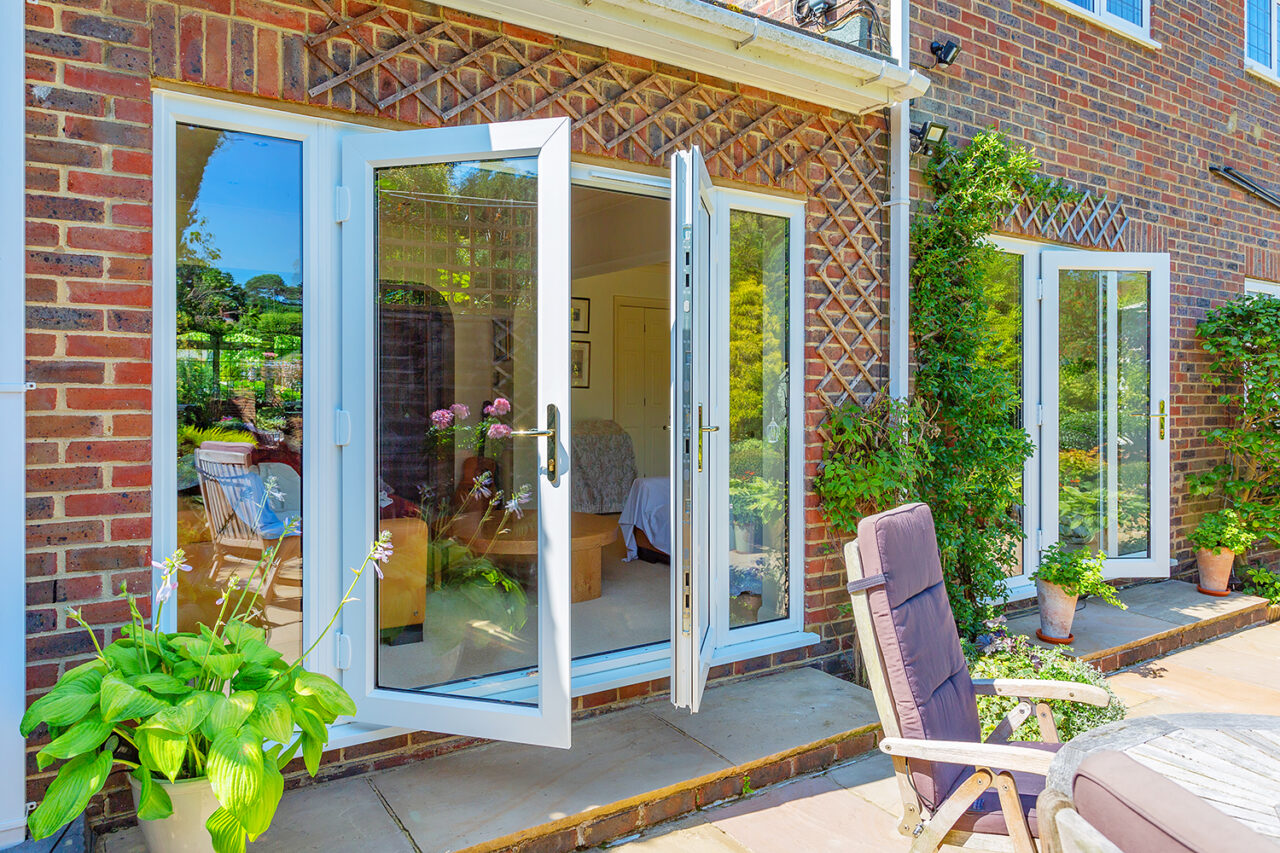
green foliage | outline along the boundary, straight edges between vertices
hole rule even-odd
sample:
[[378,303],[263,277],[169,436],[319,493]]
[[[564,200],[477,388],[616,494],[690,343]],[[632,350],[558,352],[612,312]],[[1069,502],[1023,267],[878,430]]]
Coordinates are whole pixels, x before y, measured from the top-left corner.
[[1258,538],[1238,512],[1231,509],[1223,509],[1205,515],[1197,526],[1188,536],[1191,542],[1200,548],[1209,550],[1216,554],[1224,549],[1234,554],[1246,554]]
[[[123,587],[119,596],[127,600],[132,618],[119,639],[102,649],[89,625],[75,608],[67,615],[88,631],[98,652],[94,660],[65,672],[50,692],[31,704],[19,726],[24,738],[44,723],[51,739],[36,756],[39,768],[63,761],[41,804],[28,817],[33,839],[47,838],[76,817],[102,788],[116,764],[128,769],[140,786],[138,815],[143,819],[162,819],[172,814],[172,803],[157,777],[173,781],[207,777],[221,806],[207,824],[217,852],[241,851],[269,826],[283,792],[282,769],[301,748],[312,776],[328,736],[326,725],[357,710],[350,696],[332,678],[303,670],[301,663],[333,626],[337,611],[316,642],[291,664],[267,644],[265,631],[244,621],[257,596],[250,590],[277,558],[279,543],[261,558],[249,583],[240,583],[235,575],[225,589],[215,625],[200,624],[195,632],[157,632],[165,601],[172,597],[180,572],[190,570],[180,549],[163,564],[152,629],[147,627],[134,599]],[[371,549],[339,605],[344,607],[366,568],[390,553],[390,540],[384,535]]]
[[1197,329],[1203,348],[1214,357],[1205,378],[1209,385],[1218,392],[1217,403],[1226,408],[1228,424],[1203,431],[1201,435],[1223,450],[1223,461],[1209,470],[1187,477],[1191,495],[1219,497],[1224,508],[1237,510],[1243,523],[1263,538],[1280,545],[1280,300],[1261,294],[1223,304],[1209,312]]
[[786,510],[786,498],[785,481],[778,478],[762,476],[748,471],[746,477],[730,479],[729,487],[730,505],[733,522],[737,524],[745,524],[759,521],[769,523],[780,519]]
[[814,481],[814,487],[829,523],[839,531],[855,533],[860,518],[903,502],[913,495],[930,459],[930,427],[920,401],[906,402],[881,395],[865,409],[851,401],[830,414],[827,424],[829,437],[824,446],[823,463]]
[[1023,534],[1017,510],[1022,503],[1021,471],[1033,448],[1016,415],[1022,403],[1018,362],[1009,351],[1017,341],[987,321],[994,304],[1008,299],[992,282],[1001,282],[999,254],[987,239],[1003,215],[1016,204],[1024,190],[1036,201],[1059,201],[1072,194],[1040,177],[1035,157],[994,131],[977,134],[964,150],[941,145],[926,168],[925,176],[937,199],[932,211],[915,217],[912,224],[911,325],[917,344],[916,395],[935,430],[927,439],[927,464],[915,488],[917,498],[931,505],[951,604],[961,633],[973,635],[1004,593],[1005,569],[1016,564],[1016,547]]
[[1264,598],[1272,605],[1280,605],[1280,574],[1259,566],[1254,566],[1247,570],[1248,579],[1243,586],[1243,593]]
[[[1035,679],[1068,681],[1103,687],[1111,697],[1110,703],[1103,708],[1062,700],[1049,700],[1049,704],[1061,739],[1065,742],[1090,729],[1126,718],[1126,709],[1122,700],[1114,694],[1102,673],[1089,663],[1075,659],[1058,649],[1037,648],[1024,637],[1007,635],[1002,618],[987,621],[977,644],[966,644],[966,655],[973,678]],[[1018,702],[1014,697],[978,696],[978,707],[983,739],[987,737]],[[1011,741],[1038,741],[1042,739],[1034,716],[1011,735]]]
[[224,426],[200,427],[188,425],[178,427],[178,452],[179,456],[185,455],[192,452],[203,443],[209,441],[243,443],[256,444],[253,434],[246,431]]
[[1085,550],[1069,550],[1056,543],[1044,550],[1038,567],[1032,575],[1034,579],[1057,585],[1069,595],[1093,595],[1120,609],[1128,609],[1126,605],[1119,599],[1114,588],[1103,579],[1105,555],[1101,553],[1091,553]]

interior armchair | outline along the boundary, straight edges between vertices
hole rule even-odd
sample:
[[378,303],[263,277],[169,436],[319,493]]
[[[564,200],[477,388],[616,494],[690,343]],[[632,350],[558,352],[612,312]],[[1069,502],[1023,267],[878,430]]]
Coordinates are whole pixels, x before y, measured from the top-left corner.
[[[1001,679],[972,681],[947,597],[931,510],[918,502],[867,517],[859,523],[857,539],[844,547],[849,589],[858,638],[884,734],[880,748],[892,757],[904,809],[899,831],[914,838],[911,853],[933,853],[943,844],[963,844],[973,836],[1007,836],[1016,853],[1035,853],[1039,829],[1036,818],[1036,798],[1044,788],[1045,775],[1060,744],[1047,699],[1065,699],[1105,707],[1110,696],[1100,687],[1067,682]],[[983,742],[976,698],[979,693],[1016,697],[1019,703]],[[1042,742],[1009,744],[1007,739],[1034,714],[1040,725]]]

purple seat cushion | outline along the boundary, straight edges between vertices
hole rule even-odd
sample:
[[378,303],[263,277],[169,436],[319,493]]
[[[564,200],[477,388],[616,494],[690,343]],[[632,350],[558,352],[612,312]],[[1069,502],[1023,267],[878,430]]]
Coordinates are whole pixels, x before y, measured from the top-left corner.
[[[974,833],[1008,835],[1007,826],[1001,809],[997,792],[989,788],[955,824],[956,829]],[[1036,800],[1045,787],[1046,778],[1037,774],[1013,771],[1012,774],[1032,835],[1039,838],[1039,830],[1036,811]],[[1054,752],[1062,748],[1062,743],[1015,742],[1010,745]],[[974,770],[967,767],[965,777]],[[998,772],[1000,768],[992,768]]]
[[[981,730],[974,689],[958,636],[945,587],[931,511],[927,505],[918,502],[864,518],[858,526],[858,546],[866,575],[883,573],[885,585],[869,590],[868,597],[874,626],[901,731],[906,738],[979,742]],[[928,808],[935,809],[973,769],[962,766],[913,760],[908,764],[915,790]]]
[[1280,853],[1280,847],[1176,783],[1120,752],[1104,750],[1091,754],[1082,761],[1073,779],[1073,802],[1079,815],[1125,853]]

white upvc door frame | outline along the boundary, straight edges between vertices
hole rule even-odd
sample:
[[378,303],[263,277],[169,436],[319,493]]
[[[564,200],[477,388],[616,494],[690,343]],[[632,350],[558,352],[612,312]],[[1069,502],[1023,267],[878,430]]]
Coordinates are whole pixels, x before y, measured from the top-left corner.
[[[1059,352],[1059,271],[1076,270],[1107,272],[1147,272],[1149,276],[1149,364],[1150,388],[1148,420],[1149,452],[1149,550],[1146,558],[1123,557],[1109,558],[1104,563],[1105,578],[1168,577],[1170,569],[1170,420],[1169,399],[1170,315],[1170,259],[1168,253],[1139,253],[1046,249],[1040,253],[1040,279],[1043,287],[1042,312],[1042,353]],[[1056,358],[1041,358],[1041,388],[1045,415],[1041,435],[1041,519],[1048,522],[1044,528],[1042,548],[1058,542],[1059,452],[1059,364]],[[1114,288],[1108,288],[1108,328],[1115,328],[1117,310]],[[1108,359],[1109,384],[1115,379],[1116,359]],[[1110,477],[1117,476],[1114,460],[1107,467]],[[1116,501],[1116,488],[1109,488],[1109,501]],[[1115,448],[1114,433],[1107,441],[1109,451]],[[1115,418],[1108,418],[1109,432],[1114,429]],[[1108,512],[1108,518],[1115,518],[1114,505]]]
[[726,188],[718,188],[715,215],[714,246],[722,261],[715,270],[710,302],[713,317],[711,353],[713,376],[724,378],[712,384],[718,412],[730,413],[728,372],[730,328],[730,232],[732,211],[744,211],[778,217],[788,221],[788,423],[788,510],[787,514],[789,587],[792,595],[786,618],[730,628],[729,600],[730,574],[727,553],[730,534],[729,488],[729,461],[730,439],[727,428],[711,435],[720,475],[712,484],[710,521],[722,548],[712,554],[713,619],[719,644],[713,664],[727,657],[742,658],[751,645],[764,646],[780,634],[797,640],[792,647],[811,644],[821,639],[815,634],[804,635],[804,600],[795,596],[804,589],[804,468],[805,404],[804,393],[805,201]]
[[5,603],[0,618],[0,648],[6,649],[0,669],[0,727],[4,731],[0,738],[0,848],[20,844],[26,837],[26,740],[17,731],[26,707],[25,579],[20,558],[26,551],[25,463],[25,392],[29,389],[25,377],[25,117],[25,4],[9,0],[0,14],[0,32],[4,33],[0,53],[0,204],[0,330],[0,420],[7,425],[0,435],[0,547],[16,566],[12,566],[1,597]]
[[[337,407],[338,348],[320,345],[338,337],[338,244],[334,212],[338,141],[345,134],[362,131],[360,127],[159,89],[153,93],[153,197],[152,430],[153,559],[163,561],[177,548],[176,389],[176,131],[179,123],[296,141],[302,145],[303,347],[303,416],[306,439],[303,443],[303,503],[307,520],[302,529],[303,577],[303,638],[308,639],[320,633],[340,600],[337,563],[340,502],[335,492],[339,461],[333,413]],[[306,662],[311,670],[337,677],[338,673],[334,644],[320,644]],[[176,630],[176,606],[163,610],[161,630]]]
[[716,438],[725,415],[713,399],[710,380],[716,363],[710,359],[712,318],[711,290],[718,264],[713,236],[717,205],[715,192],[698,146],[672,156],[671,385],[672,440],[671,444],[672,572],[671,626],[672,646],[671,703],[698,711],[717,642],[710,567],[711,554],[718,554],[724,542],[710,523],[712,483],[725,470]]
[[536,485],[539,526],[538,585],[538,681],[536,693],[525,702],[497,701],[450,694],[393,690],[377,686],[377,590],[373,573],[362,579],[359,601],[344,610],[342,633],[353,641],[354,655],[342,681],[359,706],[357,721],[566,748],[570,745],[571,692],[570,609],[570,471],[569,316],[570,123],[562,118],[368,134],[343,141],[340,196],[350,199],[349,217],[342,225],[342,418],[350,423],[350,437],[342,455],[343,498],[349,505],[343,514],[342,553],[344,565],[359,565],[377,534],[375,464],[376,360],[375,356],[376,218],[373,187],[377,168],[419,164],[521,157],[537,157],[538,407],[540,422],[549,403],[558,409],[560,426],[556,451],[559,473],[553,482],[545,474],[548,463],[545,441],[537,440],[539,472]]

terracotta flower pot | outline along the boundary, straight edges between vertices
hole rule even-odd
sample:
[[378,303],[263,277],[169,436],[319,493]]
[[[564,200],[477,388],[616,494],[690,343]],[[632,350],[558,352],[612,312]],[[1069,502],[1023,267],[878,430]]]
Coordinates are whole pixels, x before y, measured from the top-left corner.
[[1204,594],[1221,597],[1229,594],[1228,586],[1235,557],[1234,553],[1225,549],[1213,550],[1201,548],[1197,552],[1197,565],[1199,572],[1199,580],[1198,591]]
[[1055,644],[1068,644],[1074,640],[1071,628],[1074,617],[1078,594],[1069,594],[1059,585],[1036,579],[1041,627],[1036,633],[1041,640]]
[[[211,837],[204,823],[219,806],[208,778],[198,778],[171,783],[161,780],[155,780],[169,795],[173,806],[173,815],[161,820],[140,820],[139,824],[149,853],[214,853]],[[136,809],[140,788],[139,782],[130,775],[129,779]]]

